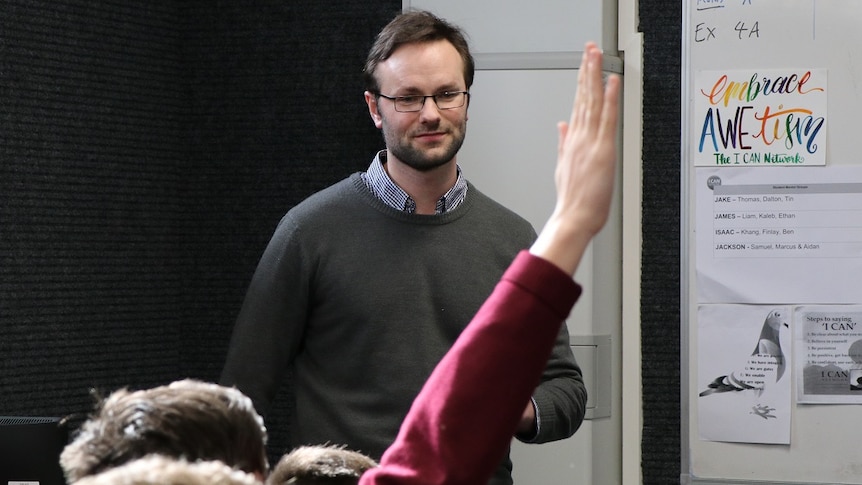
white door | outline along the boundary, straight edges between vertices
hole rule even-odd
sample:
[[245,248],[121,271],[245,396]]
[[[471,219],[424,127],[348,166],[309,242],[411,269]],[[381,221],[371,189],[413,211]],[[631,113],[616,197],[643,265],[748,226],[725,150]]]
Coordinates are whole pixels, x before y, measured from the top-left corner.
[[[559,442],[539,445],[527,445],[514,440],[512,452],[515,484],[613,484],[621,482],[620,386],[621,254],[619,201],[617,200],[609,223],[588,251],[575,277],[584,287],[585,291],[567,322],[574,344],[574,354],[583,368],[590,395],[588,419],[573,437]],[[543,70],[478,70],[473,87],[466,140],[458,159],[466,176],[478,189],[528,219],[538,231],[551,212],[554,202],[553,174],[556,161],[557,121],[568,119],[574,95],[577,71],[573,69],[547,69]]]

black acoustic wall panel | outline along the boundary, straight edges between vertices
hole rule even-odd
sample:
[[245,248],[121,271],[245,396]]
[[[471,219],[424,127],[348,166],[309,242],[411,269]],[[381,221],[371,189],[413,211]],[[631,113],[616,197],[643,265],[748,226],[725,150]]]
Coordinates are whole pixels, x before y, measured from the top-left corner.
[[639,3],[640,29],[644,33],[643,128],[643,211],[641,305],[643,417],[642,454],[643,483],[647,485],[679,483],[680,473],[680,250],[680,138],[681,38],[682,2],[663,0]]
[[4,1],[0,3],[0,326],[0,407],[4,414],[61,415],[91,408],[90,387],[113,388],[132,383],[144,385],[173,377],[177,370],[182,289],[180,276],[190,265],[180,251],[184,212],[180,188],[187,149],[183,130],[188,114],[189,99],[182,73],[180,21],[173,2]]

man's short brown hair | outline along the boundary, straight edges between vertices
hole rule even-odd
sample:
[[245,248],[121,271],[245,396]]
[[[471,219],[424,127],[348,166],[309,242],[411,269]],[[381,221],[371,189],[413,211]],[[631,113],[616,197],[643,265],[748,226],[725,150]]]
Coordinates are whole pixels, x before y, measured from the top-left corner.
[[379,93],[379,84],[375,76],[375,72],[378,64],[385,61],[401,46],[407,44],[445,40],[451,43],[459,54],[463,62],[465,86],[468,90],[472,86],[475,68],[475,61],[470,52],[466,36],[460,28],[426,11],[410,11],[398,15],[383,28],[378,35],[368,54],[363,72],[364,81],[366,90],[372,93]]

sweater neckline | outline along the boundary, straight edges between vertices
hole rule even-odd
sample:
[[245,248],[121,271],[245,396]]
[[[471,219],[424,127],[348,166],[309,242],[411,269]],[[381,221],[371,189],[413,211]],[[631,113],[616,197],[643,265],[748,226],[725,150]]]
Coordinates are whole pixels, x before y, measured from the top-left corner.
[[353,189],[360,197],[363,201],[376,210],[391,218],[404,222],[415,224],[427,224],[432,225],[449,223],[459,219],[469,212],[475,200],[476,190],[468,180],[468,188],[466,198],[456,208],[441,214],[435,214],[431,215],[410,213],[398,210],[386,204],[375,195],[367,186],[361,176],[361,172],[355,172],[350,177],[351,185]]

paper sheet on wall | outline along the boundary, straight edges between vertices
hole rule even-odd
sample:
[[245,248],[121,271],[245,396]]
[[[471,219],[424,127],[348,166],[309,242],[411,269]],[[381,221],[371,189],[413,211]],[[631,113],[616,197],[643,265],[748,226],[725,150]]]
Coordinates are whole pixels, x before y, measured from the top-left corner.
[[862,166],[829,166],[821,167],[700,168],[696,169],[696,249],[697,298],[699,303],[806,304],[854,304],[862,301],[859,279],[862,274]]
[[790,306],[733,305],[701,305],[698,310],[698,393],[697,398],[699,436],[703,440],[714,441],[777,444],[789,444],[791,427],[790,326]]
[[817,306],[802,306],[795,308],[795,347],[794,366],[796,378],[797,402],[804,403],[862,404],[862,305],[819,305]]

